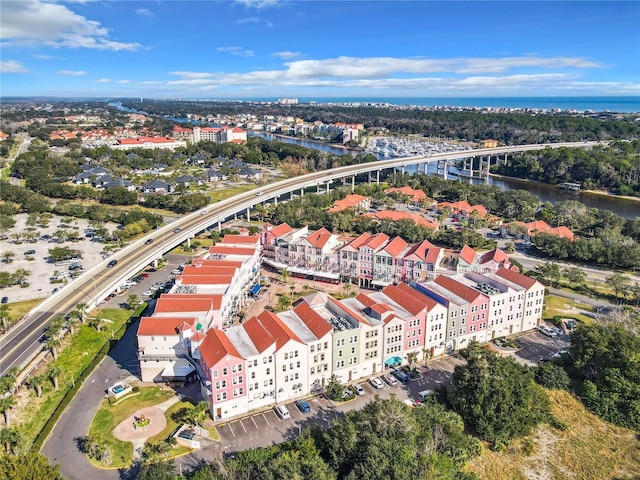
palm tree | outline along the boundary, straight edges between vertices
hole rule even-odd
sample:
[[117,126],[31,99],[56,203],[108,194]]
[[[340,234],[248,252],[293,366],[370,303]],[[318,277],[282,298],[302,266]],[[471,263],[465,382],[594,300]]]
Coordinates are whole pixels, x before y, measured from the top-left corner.
[[285,266],[279,273],[280,280],[284,283],[288,283],[288,279],[290,278],[291,274]]
[[47,336],[45,343],[44,344],[44,349],[46,350],[50,350],[55,361],[57,358],[57,349],[61,346],[61,342],[59,338],[56,336]]
[[68,329],[69,332],[72,336],[74,333],[75,325],[79,319],[74,315],[68,314],[65,318],[64,326]]
[[417,360],[418,355],[417,352],[409,352],[407,355],[407,359],[409,364],[409,368],[411,369],[413,365]]
[[0,444],[4,444],[6,453],[11,455],[12,451],[12,447],[18,443],[20,439],[20,436],[17,431],[13,428],[4,428],[0,430]]
[[0,381],[0,394],[5,392],[13,394],[17,391],[19,385],[17,383],[17,378],[21,371],[20,367],[15,366],[10,368]]
[[61,373],[61,368],[57,365],[54,362],[49,368],[46,373],[47,377],[51,380],[54,386],[54,389],[58,390],[59,381],[58,383],[58,378]]
[[79,312],[80,316],[79,318],[80,318],[81,323],[84,323],[86,314],[86,310],[88,306],[86,303],[78,303],[75,308],[75,311]]
[[10,427],[10,422],[9,413],[10,409],[16,405],[16,401],[14,395],[10,395],[0,399],[0,412],[3,414],[6,427]]
[[0,304],[0,321],[2,325],[2,328],[5,329],[8,327],[9,315],[9,305],[7,304]]
[[291,305],[291,299],[287,296],[283,294],[281,294],[278,299],[278,301],[277,306],[280,311],[284,311],[288,309]]
[[29,385],[31,386],[35,389],[37,397],[40,398],[42,393],[42,385],[46,379],[45,375],[41,374],[40,375],[36,375],[32,377],[28,380]]
[[345,296],[348,297],[350,297],[352,286],[349,282],[345,283],[343,287],[345,292]]

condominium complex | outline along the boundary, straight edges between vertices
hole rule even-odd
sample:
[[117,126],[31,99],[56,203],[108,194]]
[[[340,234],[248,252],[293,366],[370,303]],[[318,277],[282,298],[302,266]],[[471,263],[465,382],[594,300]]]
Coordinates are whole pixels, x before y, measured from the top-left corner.
[[[453,253],[424,242],[412,245],[397,237],[365,234],[355,239],[337,236],[325,229],[312,232],[308,228],[294,229],[286,225],[265,225],[259,236],[227,236],[203,257],[184,269],[170,293],[161,295],[154,316],[142,318],[138,332],[139,356],[143,380],[172,380],[200,376],[202,390],[215,420],[228,418],[320,391],[334,374],[342,382],[350,382],[384,372],[387,368],[452,352],[467,346],[470,341],[483,341],[528,330],[540,324],[543,305],[544,285],[510,268],[507,257],[498,250],[474,255],[464,273],[451,268],[442,270],[438,264]],[[276,268],[290,268],[294,274],[320,280],[372,280],[366,285],[380,289],[339,300],[319,290],[295,301],[291,309],[280,313],[264,310],[239,325],[229,325],[229,315],[242,304],[248,292],[257,292],[260,254],[263,261]]]

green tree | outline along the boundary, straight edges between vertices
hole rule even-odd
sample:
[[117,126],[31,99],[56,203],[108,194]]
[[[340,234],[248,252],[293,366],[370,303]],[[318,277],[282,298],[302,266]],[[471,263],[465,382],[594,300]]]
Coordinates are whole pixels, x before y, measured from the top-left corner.
[[626,293],[629,288],[630,282],[629,277],[619,273],[615,273],[609,277],[605,280],[605,284],[609,286],[614,292],[616,297],[618,297],[622,294],[622,298],[626,297]]
[[46,379],[46,375],[42,374],[38,375],[35,375],[29,378],[28,383],[29,385],[35,389],[37,397],[40,398],[42,393],[42,385],[45,381]]
[[31,452],[18,455],[7,455],[0,458],[0,476],[6,480],[46,479],[49,480],[64,480],[59,471],[59,465],[54,466],[49,464],[47,458],[40,454]]
[[278,300],[277,307],[279,311],[285,311],[289,309],[292,303],[291,298],[286,295],[282,294],[280,294],[278,298]]
[[535,381],[544,388],[559,390],[568,390],[571,384],[571,381],[566,371],[559,365],[553,362],[544,362],[535,368]]
[[586,281],[587,277],[583,270],[577,267],[568,267],[563,270],[564,275],[570,283],[579,287],[583,285]]
[[60,366],[55,363],[54,363],[47,369],[46,374],[47,378],[49,378],[52,382],[55,390],[57,390],[59,385],[59,377],[62,372],[62,370]]
[[332,375],[329,380],[326,386],[326,393],[328,398],[334,401],[338,401],[342,399],[342,395],[344,388],[340,383],[336,375]]
[[0,431],[0,444],[4,444],[6,454],[10,454],[13,453],[13,447],[19,443],[20,437],[18,431],[14,428],[2,428]]
[[412,369],[414,365],[417,361],[418,357],[418,353],[416,352],[411,352],[407,353],[407,360],[410,368]]
[[10,410],[16,405],[16,401],[14,395],[10,395],[0,398],[0,411],[3,415],[6,427],[10,427]]
[[52,262],[57,262],[70,259],[73,255],[69,247],[55,247],[48,250],[49,256]]
[[136,310],[140,307],[141,303],[141,301],[139,297],[135,294],[130,294],[127,299],[127,304],[128,308],[135,311]]
[[10,318],[9,311],[10,307],[9,305],[5,303],[6,304],[0,304],[0,320],[3,329],[7,329]]
[[512,358],[503,358],[481,348],[475,341],[463,352],[468,364],[455,367],[452,382],[447,389],[447,400],[454,410],[461,415],[467,425],[477,432],[479,436],[497,446],[506,445],[511,439],[528,434],[539,422],[547,420],[550,415],[550,405],[546,393],[535,383],[532,370],[517,363]]
[[173,480],[177,475],[177,469],[174,460],[168,460],[170,461],[147,463],[143,463],[140,468],[136,476],[136,480]]

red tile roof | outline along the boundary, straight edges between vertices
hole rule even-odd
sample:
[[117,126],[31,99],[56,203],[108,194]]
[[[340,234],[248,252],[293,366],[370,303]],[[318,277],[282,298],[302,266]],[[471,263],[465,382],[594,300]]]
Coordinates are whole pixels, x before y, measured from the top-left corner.
[[328,295],[328,302],[337,305],[337,307],[341,309],[349,315],[361,323],[368,325],[371,325],[367,320],[352,310],[343,303],[336,299]]
[[502,263],[509,262],[509,257],[501,250],[497,248],[489,251],[482,255],[480,262],[481,265],[490,261],[494,261],[499,264]]
[[239,359],[243,359],[239,353],[235,348],[224,332],[220,330],[211,328],[206,334],[206,337],[198,348],[205,365],[211,368],[230,355]]
[[195,312],[215,310],[220,310],[222,301],[222,295],[190,294],[162,294],[156,303],[154,313],[181,312]]
[[118,143],[122,145],[134,145],[148,143],[175,143],[175,140],[167,137],[139,137],[135,138],[126,138],[118,139]]
[[[185,266],[182,275],[234,275],[237,270],[237,266],[227,266],[223,265],[219,266],[215,265],[203,265],[196,262],[194,264]],[[233,262],[236,263],[241,263],[239,262]]]
[[175,278],[183,285],[230,285],[233,281],[234,275],[213,275],[199,274],[195,273],[193,274],[185,274],[179,275]]
[[257,245],[259,241],[259,235],[228,235],[228,234],[223,237],[221,244],[240,244]]
[[258,351],[261,353],[275,343],[275,339],[265,327],[261,321],[255,316],[244,322],[242,326]]
[[310,243],[310,245],[316,248],[323,248],[331,237],[333,235],[324,227],[306,237],[305,240]]
[[512,270],[511,269],[501,268],[495,274],[499,276],[524,288],[529,289],[534,286],[538,282],[532,278]]
[[243,263],[242,261],[219,260],[217,259],[201,259],[203,258],[194,260],[192,265],[196,266],[200,265],[200,268],[210,268],[229,267],[233,267],[238,268],[242,267]]
[[427,198],[425,192],[420,189],[415,189],[415,190],[408,186],[405,186],[400,188],[390,188],[385,190],[384,193],[388,194],[398,192],[404,195],[409,196],[412,202],[418,202],[422,200]]
[[382,250],[386,252],[394,258],[400,255],[400,254],[408,245],[408,243],[398,236],[391,240]]
[[457,281],[450,277],[443,275],[439,275],[433,282],[445,288],[450,292],[462,298],[470,304],[480,296],[484,296],[482,294],[474,289],[467,286]]
[[449,208],[454,212],[463,212],[469,214],[475,210],[479,215],[483,217],[487,215],[488,213],[487,209],[482,205],[471,205],[466,201],[459,201],[457,202],[443,202],[437,205],[438,209]]
[[390,284],[381,291],[383,293],[407,310],[413,315],[417,315],[422,312],[425,308],[432,309],[437,303],[432,299],[412,288],[408,284],[401,283],[396,286]]
[[535,220],[537,221],[530,222],[525,224],[526,228],[527,228],[529,233],[531,233],[535,231],[542,232],[550,229],[551,227],[543,220]]
[[348,208],[356,207],[367,200],[369,198],[358,194],[348,194],[344,199],[340,200],[336,200],[333,205],[328,211],[330,213],[338,212],[344,210]]
[[386,219],[394,221],[407,220],[411,220],[419,225],[435,229],[439,227],[439,223],[427,219],[416,213],[394,211],[388,210],[365,214],[364,216],[380,221],[381,220]]
[[278,350],[284,346],[288,341],[293,340],[302,343],[292,330],[281,321],[277,315],[269,311],[266,310],[259,314],[257,318],[264,326],[269,333],[276,341],[276,350]]
[[367,242],[372,236],[372,234],[365,232],[353,240],[347,245],[345,246],[348,246],[356,250],[361,246]]
[[550,235],[555,235],[572,240],[574,239],[575,235],[572,230],[565,226],[560,226],[558,227],[552,228],[540,233],[552,234]]
[[326,321],[305,302],[302,302],[293,309],[296,314],[302,321],[313,333],[318,338],[322,338],[332,330],[332,328],[327,321]]
[[439,304],[435,300],[419,291],[404,283],[398,283],[397,288],[413,298],[419,299],[422,303],[426,305],[428,312]]
[[425,262],[433,264],[435,264],[440,256],[440,255],[443,250],[442,248],[433,246],[426,251]]
[[284,223],[269,229],[269,233],[275,237],[278,238],[287,234],[293,231],[293,228],[286,223]]
[[184,324],[192,328],[196,320],[195,318],[179,317],[141,317],[137,333],[138,336],[165,336],[178,335],[180,330],[181,331],[185,330]]
[[464,261],[469,264],[473,264],[475,260],[476,253],[475,252],[472,248],[467,245],[465,245],[461,250],[459,256]]
[[383,233],[379,233],[370,237],[366,243],[362,245],[365,245],[373,250],[376,250],[386,243],[390,237]]

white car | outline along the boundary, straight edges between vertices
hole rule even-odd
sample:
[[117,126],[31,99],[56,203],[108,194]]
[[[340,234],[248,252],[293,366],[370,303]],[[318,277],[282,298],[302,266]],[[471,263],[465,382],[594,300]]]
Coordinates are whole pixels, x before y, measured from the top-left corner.
[[557,332],[553,329],[549,327],[543,326],[544,327],[540,327],[539,331],[543,334],[551,338],[557,338]]
[[209,210],[206,209],[201,211],[201,215],[205,215],[209,213]]
[[362,396],[360,395],[365,395],[365,391],[361,385],[355,384],[351,387],[356,394]]
[[277,405],[274,410],[275,410],[276,414],[282,419],[287,419],[291,417],[290,413],[288,409],[285,405]]
[[382,378],[389,386],[393,386],[397,385],[398,381],[392,376],[387,374],[383,375],[382,374]]
[[384,387],[384,383],[378,378],[376,377],[372,377],[374,378],[369,379],[369,382],[374,388],[379,389],[383,388]]

